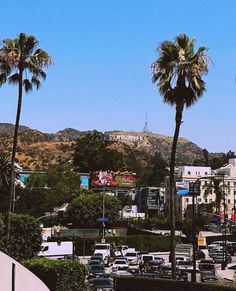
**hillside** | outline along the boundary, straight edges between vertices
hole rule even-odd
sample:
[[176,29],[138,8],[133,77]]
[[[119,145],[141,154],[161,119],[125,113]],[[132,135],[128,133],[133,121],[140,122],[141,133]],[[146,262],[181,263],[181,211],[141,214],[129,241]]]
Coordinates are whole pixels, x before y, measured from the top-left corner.
[[[17,153],[17,158],[21,166],[28,169],[41,169],[45,168],[50,164],[68,161],[72,159],[73,150],[73,146],[77,138],[87,133],[88,132],[82,132],[75,129],[68,128],[53,134],[43,133],[39,131],[31,129],[21,125],[19,135],[19,139]],[[124,152],[128,155],[131,151],[136,151],[140,157],[146,154],[152,154],[157,151],[160,152],[165,159],[169,159],[171,148],[172,138],[168,136],[158,134],[138,132],[110,131],[105,133],[108,138],[114,141],[113,147],[120,151]],[[180,138],[178,143],[177,156],[178,163],[185,164],[191,164],[194,159],[202,158],[202,149],[187,139]],[[14,125],[8,124],[0,124],[0,151],[10,152],[11,148]]]

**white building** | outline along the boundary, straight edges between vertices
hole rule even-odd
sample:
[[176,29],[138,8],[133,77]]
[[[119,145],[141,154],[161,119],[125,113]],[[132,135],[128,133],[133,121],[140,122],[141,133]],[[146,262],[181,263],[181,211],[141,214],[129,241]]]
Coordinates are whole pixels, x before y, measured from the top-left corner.
[[138,211],[138,207],[137,205],[127,206],[129,205],[125,206],[122,210],[121,212],[120,210],[120,216],[123,218],[145,218],[145,213],[139,212]]
[[[214,171],[209,167],[187,166],[180,166],[176,172],[176,181],[193,182],[200,178],[200,195],[197,196],[196,201],[197,204],[207,204],[215,202],[216,196],[213,189],[208,193],[207,187],[213,178],[221,179],[221,186],[223,189],[223,179],[224,181],[224,189],[227,208],[227,212],[230,216],[235,205],[236,201],[236,159],[230,159],[228,164]],[[186,212],[188,205],[192,205],[192,196],[182,196],[176,195],[176,214],[179,216],[183,216]],[[167,185],[165,201],[169,210],[169,190]],[[223,202],[220,210],[223,211]],[[218,176],[222,174],[222,178]]]

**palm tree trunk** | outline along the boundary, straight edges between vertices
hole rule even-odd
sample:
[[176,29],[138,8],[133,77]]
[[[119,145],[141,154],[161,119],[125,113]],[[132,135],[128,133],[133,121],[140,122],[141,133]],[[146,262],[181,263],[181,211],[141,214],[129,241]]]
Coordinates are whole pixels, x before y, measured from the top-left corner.
[[178,138],[179,136],[180,128],[182,121],[182,115],[184,107],[184,103],[180,102],[176,105],[176,114],[175,118],[176,124],[175,131],[173,139],[172,146],[170,165],[170,183],[169,187],[170,199],[170,211],[169,209],[170,214],[171,234],[171,243],[172,265],[172,279],[176,280],[176,270],[175,249],[175,243],[176,245],[175,236],[175,222],[176,208],[176,204],[175,177],[175,161],[177,145]]
[[10,214],[12,210],[13,202],[13,198],[15,182],[15,162],[17,146],[18,134],[20,118],[22,101],[23,83],[23,70],[19,70],[19,75],[18,96],[18,101],[16,119],[14,132],[13,143],[11,161],[11,171],[9,196],[9,200],[7,216],[6,227],[6,243],[9,244],[10,232],[10,226],[11,228],[10,221]]

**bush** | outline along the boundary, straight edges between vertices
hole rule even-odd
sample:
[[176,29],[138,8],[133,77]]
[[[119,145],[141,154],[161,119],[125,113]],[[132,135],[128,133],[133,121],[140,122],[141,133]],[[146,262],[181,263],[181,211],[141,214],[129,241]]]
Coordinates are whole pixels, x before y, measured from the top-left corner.
[[41,249],[42,237],[41,233],[41,229],[39,228],[38,221],[33,217],[26,215],[11,214],[11,222],[10,237],[9,244],[5,247],[4,251],[10,256],[18,261],[34,258]]
[[85,286],[86,267],[80,263],[76,261],[66,260],[52,260],[44,258],[39,258],[35,259],[24,261],[24,266],[34,273],[37,276],[46,284],[51,291],[83,291]]

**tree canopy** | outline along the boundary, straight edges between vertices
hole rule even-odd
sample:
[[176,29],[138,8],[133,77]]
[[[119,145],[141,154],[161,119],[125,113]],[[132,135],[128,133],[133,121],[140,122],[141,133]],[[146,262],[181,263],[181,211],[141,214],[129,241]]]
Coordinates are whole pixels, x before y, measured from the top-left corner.
[[109,141],[103,133],[94,130],[93,132],[89,132],[84,136],[78,139],[75,146],[74,157],[74,165],[79,172],[87,172],[99,170],[104,169],[102,170],[109,169],[115,171],[124,170],[124,158],[123,154],[117,151],[112,149],[111,146],[114,142]]
[[[67,213],[68,221],[72,223],[76,226],[82,224],[95,223],[97,218],[102,217],[103,203],[103,193],[97,193],[95,194],[87,194],[81,195],[73,200],[68,207]],[[104,194],[105,208],[105,216],[113,220],[118,218],[118,213],[121,208],[121,203],[118,198],[114,197]]]

